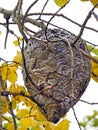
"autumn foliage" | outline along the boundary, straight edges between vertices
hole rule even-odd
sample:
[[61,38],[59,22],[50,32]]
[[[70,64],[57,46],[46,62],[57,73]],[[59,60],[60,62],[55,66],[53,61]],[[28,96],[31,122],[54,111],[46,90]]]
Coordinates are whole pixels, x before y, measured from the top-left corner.
[[[53,123],[46,120],[44,116],[40,111],[38,107],[35,102],[31,101],[30,96],[25,86],[21,85],[21,83],[19,84],[17,84],[18,74],[18,70],[21,70],[21,74],[22,72],[22,66],[23,56],[21,46],[22,46],[24,41],[24,37],[22,37],[18,36],[17,39],[14,40],[13,43],[17,49],[17,46],[20,47],[20,52],[19,49],[16,53],[16,56],[14,56],[12,61],[5,61],[5,60],[0,58],[2,62],[1,61],[0,68],[0,93],[1,91],[0,98],[0,113],[2,116],[2,127],[6,130],[68,130],[71,122],[66,118],[66,114],[61,120],[61,121],[56,124]],[[91,54],[91,58],[92,70],[92,74],[91,76],[94,81],[98,83],[98,47],[91,45],[88,44],[87,46]],[[63,0],[54,0],[55,4],[62,8],[64,6],[71,1]],[[97,3],[98,5],[98,0],[80,0],[84,2],[89,1],[95,6]],[[81,123],[81,127],[83,124],[84,123]],[[2,35],[1,31],[0,34],[1,35]]]

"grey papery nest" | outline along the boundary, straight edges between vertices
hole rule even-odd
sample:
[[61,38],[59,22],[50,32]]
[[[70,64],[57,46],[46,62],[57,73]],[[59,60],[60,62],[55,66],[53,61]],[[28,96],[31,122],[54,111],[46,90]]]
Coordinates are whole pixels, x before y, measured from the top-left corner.
[[81,96],[84,92],[90,80],[91,68],[90,60],[78,49],[80,49],[86,53],[87,54],[89,54],[89,52],[84,41],[85,40],[79,39],[77,43],[73,44],[71,44],[75,41],[76,36],[69,32],[60,30],[58,29],[48,29],[46,34],[47,38],[46,39],[45,32],[46,31],[40,31],[33,36],[36,38],[31,38],[28,43],[25,47],[24,50],[25,62],[23,74],[25,85],[27,89],[32,97],[32,100],[37,103],[42,112],[45,116],[47,120],[55,123],[59,121],[60,118],[64,116],[75,103],[79,100]]

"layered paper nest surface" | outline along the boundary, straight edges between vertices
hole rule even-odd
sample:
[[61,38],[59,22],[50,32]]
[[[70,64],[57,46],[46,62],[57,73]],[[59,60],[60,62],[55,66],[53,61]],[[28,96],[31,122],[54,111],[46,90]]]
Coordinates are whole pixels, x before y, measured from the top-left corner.
[[89,55],[89,52],[84,41],[85,40],[80,39],[74,44],[72,44],[76,38],[76,36],[69,32],[60,30],[58,29],[48,29],[46,33],[46,35],[44,30],[40,31],[34,35],[34,38],[31,38],[28,42],[24,49],[25,62],[25,66],[23,62],[23,67],[24,69],[23,74],[25,85],[27,89],[32,97],[33,95],[32,100],[37,103],[42,112],[48,120],[55,123],[59,121],[60,118],[64,116],[75,103],[79,100],[81,96],[84,92],[90,80],[91,71],[91,67],[90,60],[79,50],[82,50],[87,54]]

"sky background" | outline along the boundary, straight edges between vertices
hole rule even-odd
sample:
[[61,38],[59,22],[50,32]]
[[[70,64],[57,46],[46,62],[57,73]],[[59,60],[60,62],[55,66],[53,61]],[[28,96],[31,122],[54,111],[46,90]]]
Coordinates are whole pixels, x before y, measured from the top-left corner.
[[[59,13],[63,13],[66,16],[79,23],[82,24],[88,13],[92,8],[93,7],[91,3],[89,2],[80,2],[80,0],[70,0],[70,3]],[[11,43],[15,40],[15,37],[11,35],[10,34],[8,40],[7,44],[7,48],[5,51],[4,47],[5,31],[6,31],[4,27],[0,26],[0,31],[2,31],[2,35],[0,37],[0,57],[4,58],[6,60],[12,60],[13,56],[16,54],[16,50],[19,50],[19,48],[13,47],[15,46]],[[98,110],[98,105],[91,106],[87,104],[79,102],[74,106],[74,107],[79,121],[83,121],[82,120],[85,115],[93,114],[93,110]],[[98,102],[98,85],[95,81],[91,80],[86,90],[81,99],[83,99],[90,102]],[[60,17],[56,17],[51,21],[55,24],[70,31],[75,34],[78,35],[80,29],[79,27],[64,19]],[[88,30],[85,29],[84,34],[83,32],[82,38],[91,42],[98,45],[98,33]],[[17,2],[17,0],[0,0],[0,7],[2,7],[11,10],[14,8]],[[70,128],[69,130],[79,130],[78,126],[74,117],[72,110],[70,110],[67,114],[67,119],[69,119],[71,121]],[[55,5],[54,1],[52,0],[50,0],[45,10],[45,12],[49,12],[53,13],[59,9],[59,7]],[[36,12],[40,12],[40,11],[42,8],[45,1],[46,0],[39,0],[38,4],[37,4],[33,7],[31,11],[32,13]],[[92,16],[86,25],[92,27],[98,30],[98,23],[93,16]],[[33,1],[34,0],[24,0],[23,7],[23,12],[25,12],[28,7]],[[23,84],[21,73],[19,77],[18,83]],[[0,22],[2,21],[6,22],[5,21],[0,13]],[[17,29],[13,26],[12,25],[11,29],[15,29],[16,32],[17,30],[17,34],[20,35]],[[98,15],[98,9],[97,9],[95,11]],[[49,17],[44,17],[45,19],[49,19]],[[39,29],[34,27],[33,29],[38,30],[36,29]]]

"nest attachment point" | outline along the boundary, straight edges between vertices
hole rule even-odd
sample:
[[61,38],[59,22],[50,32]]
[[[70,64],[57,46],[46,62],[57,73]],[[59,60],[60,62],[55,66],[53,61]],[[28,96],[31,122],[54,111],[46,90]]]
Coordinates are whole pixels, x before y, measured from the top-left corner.
[[[85,53],[89,54],[89,52],[84,41],[85,40],[80,39],[74,45],[72,44],[76,37],[76,36],[69,32],[57,29],[48,29],[46,35],[44,30],[40,31],[34,35],[34,38],[31,38],[28,42],[24,49],[25,65],[23,64],[24,69],[23,74],[25,85],[31,96],[33,101],[36,102],[42,112],[45,116],[47,120],[55,123],[58,122],[60,118],[64,116],[74,104],[76,104],[84,92],[90,80],[91,68],[90,60],[78,49],[82,49]],[[47,34],[47,39],[46,37]]]

